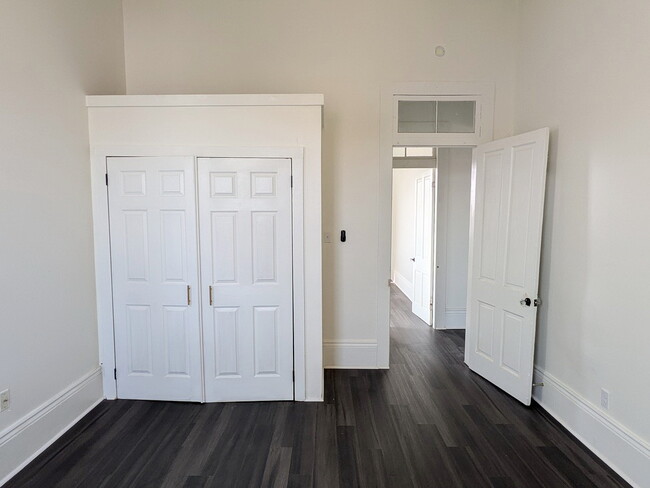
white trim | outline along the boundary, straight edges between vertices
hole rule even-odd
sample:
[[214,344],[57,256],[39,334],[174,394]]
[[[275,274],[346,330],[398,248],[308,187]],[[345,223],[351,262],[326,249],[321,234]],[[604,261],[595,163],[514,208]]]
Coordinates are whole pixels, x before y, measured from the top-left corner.
[[457,329],[466,329],[466,308],[451,309],[447,308],[442,314],[443,318],[444,327],[436,327],[436,329],[444,330]]
[[557,378],[536,366],[533,374],[535,383],[543,382],[545,386],[534,388],[533,399],[561,424],[631,485],[639,487],[647,486],[650,475],[650,444],[630,431]]
[[[392,175],[393,160],[392,155],[393,135],[394,97],[399,95],[448,96],[464,95],[471,96],[480,96],[481,111],[480,120],[481,128],[479,142],[492,141],[493,133],[494,95],[495,89],[494,83],[442,82],[412,82],[387,85],[382,90],[380,124],[380,147],[378,197],[378,238],[377,277],[377,324],[376,328],[377,346],[377,368],[389,368],[390,332],[390,290],[387,285],[391,272],[391,233]],[[435,142],[428,144],[421,140],[419,144],[438,146],[468,145],[455,139],[449,142],[436,136]]]
[[296,401],[307,401],[306,391],[305,298],[304,240],[304,149],[300,147],[224,147],[202,146],[93,146],[91,153],[91,167],[96,287],[98,327],[99,335],[99,359],[104,371],[103,380],[103,391],[107,399],[117,399],[116,381],[113,376],[115,365],[115,356],[113,330],[112,290],[107,187],[105,183],[106,157],[127,157],[186,156],[203,157],[291,159],[294,181],[292,205],[294,242],[293,251],[294,285],[294,360],[295,376],[294,387]]
[[393,158],[393,162],[392,165],[393,169],[408,168],[413,168],[432,169],[437,167],[437,162],[436,158],[414,157],[407,157],[401,158]]
[[323,342],[323,360],[325,369],[377,369],[377,343],[374,341],[326,341]]
[[413,284],[399,272],[395,271],[395,274],[393,278],[393,283],[406,295],[408,299],[412,302],[413,298]]
[[101,393],[101,369],[97,367],[61,391],[0,433],[0,486],[8,481],[66,432],[99,403],[103,400]]
[[209,95],[104,95],[86,96],[86,107],[161,107],[216,106],[324,106],[324,95],[320,94],[225,94],[219,95],[211,94]]

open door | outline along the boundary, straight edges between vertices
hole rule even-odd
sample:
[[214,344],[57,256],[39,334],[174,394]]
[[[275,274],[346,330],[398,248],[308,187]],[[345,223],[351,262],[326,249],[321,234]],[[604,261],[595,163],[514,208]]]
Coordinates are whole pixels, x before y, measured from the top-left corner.
[[414,264],[413,269],[413,291],[412,312],[429,325],[432,325],[432,253],[433,205],[433,170],[429,170],[427,175],[416,179],[415,190],[416,201],[415,218],[415,251],[412,260]]
[[466,344],[465,361],[472,370],[484,377],[526,405],[530,405],[531,399],[537,308],[540,303],[538,295],[539,270],[549,133],[548,128],[480,145],[475,149],[472,171],[472,186]]

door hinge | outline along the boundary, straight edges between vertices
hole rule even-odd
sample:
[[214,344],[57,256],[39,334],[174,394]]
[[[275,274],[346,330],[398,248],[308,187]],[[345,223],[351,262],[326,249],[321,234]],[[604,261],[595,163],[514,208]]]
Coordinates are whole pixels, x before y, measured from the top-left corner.
[[293,188],[293,177],[291,174],[290,181],[291,188]]
[[108,185],[108,175],[106,172],[105,177],[105,181],[107,187]]
[[295,382],[295,371],[296,370],[292,371],[292,381]]
[[115,367],[114,372],[114,379],[117,380],[117,371]]

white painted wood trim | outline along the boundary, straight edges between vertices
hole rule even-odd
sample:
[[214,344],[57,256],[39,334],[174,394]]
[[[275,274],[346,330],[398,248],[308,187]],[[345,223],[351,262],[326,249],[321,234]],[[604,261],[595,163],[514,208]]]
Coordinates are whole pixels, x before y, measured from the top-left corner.
[[66,432],[99,403],[103,400],[101,386],[101,369],[97,367],[64,389],[0,433],[0,486],[9,480]]
[[406,295],[408,299],[412,302],[413,298],[413,283],[410,281],[400,273],[396,271],[393,280],[394,284]]
[[[434,245],[435,258],[434,263],[434,294],[433,298],[434,302],[434,308],[433,329],[446,329],[447,319],[446,313],[447,307],[447,241],[448,237],[447,232],[447,226],[449,218],[448,211],[449,185],[450,173],[448,161],[442,163],[442,168],[438,159],[436,179],[436,202],[435,206],[436,218],[435,222]],[[438,157],[438,149],[436,153]]]
[[[380,130],[380,145],[378,194],[378,216],[377,299],[377,320],[376,324],[377,350],[377,368],[389,368],[390,330],[389,326],[390,314],[390,292],[388,281],[391,274],[392,174],[393,117],[394,95],[458,95],[481,95],[481,110],[480,121],[481,127],[480,142],[489,141],[493,139],[494,101],[495,84],[491,83],[449,82],[405,82],[384,86],[381,95]],[[431,145],[473,145],[461,143],[457,140],[447,143],[442,139],[437,138]]]
[[210,106],[324,106],[324,95],[320,94],[212,94],[204,95],[198,94],[196,95],[94,95],[86,96],[86,107],[167,107]]
[[376,341],[324,341],[323,346],[324,369],[377,369],[377,345]]
[[[474,251],[472,243],[474,239],[475,230],[474,229],[474,224],[476,212],[476,191],[477,153],[475,147],[472,152],[471,176],[470,191],[470,209],[469,236],[468,261],[467,296],[466,309],[471,305],[470,298],[473,291],[472,284],[472,270],[470,265],[473,261],[474,257]],[[469,366],[470,350],[467,346],[467,339],[464,344],[466,344],[464,352],[464,362]]]
[[450,309],[449,308],[445,310],[444,315],[443,322],[445,325],[444,327],[440,327],[440,329],[466,329],[466,308]]
[[533,399],[562,425],[630,484],[637,487],[647,487],[650,479],[650,444],[630,431],[557,378],[536,366],[533,374],[535,383],[543,382],[545,386],[534,388]]
[[305,282],[304,249],[304,152],[301,148],[293,152],[292,163],[292,218],[293,240],[293,281],[294,349],[294,400],[299,401],[307,401],[306,392],[306,369],[305,316]]
[[304,149],[300,147],[228,147],[192,146],[93,146],[91,150],[91,180],[92,192],[97,310],[99,345],[99,358],[103,371],[103,389],[105,397],[112,400],[117,398],[116,382],[113,375],[115,364],[115,350],[113,332],[112,289],[107,187],[105,183],[106,161],[108,157],[130,157],[183,156],[202,157],[291,159],[294,173],[294,183],[292,204],[294,243],[293,249],[294,287],[294,368],[295,372],[294,391],[296,401],[307,401],[306,392],[306,370],[307,366],[305,336],[304,213]]
[[393,158],[393,163],[392,165],[393,169],[400,168],[421,168],[425,169],[437,167],[437,161],[435,157],[433,158],[406,157],[402,158]]

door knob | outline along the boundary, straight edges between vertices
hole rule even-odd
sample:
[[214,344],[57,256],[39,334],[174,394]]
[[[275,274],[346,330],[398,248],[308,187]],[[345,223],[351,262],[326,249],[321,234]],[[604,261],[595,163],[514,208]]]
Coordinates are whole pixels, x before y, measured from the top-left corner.
[[530,306],[532,302],[533,301],[529,298],[527,297],[519,301],[522,306]]
[[415,257],[411,257],[410,260],[413,262],[415,262],[416,258]]

